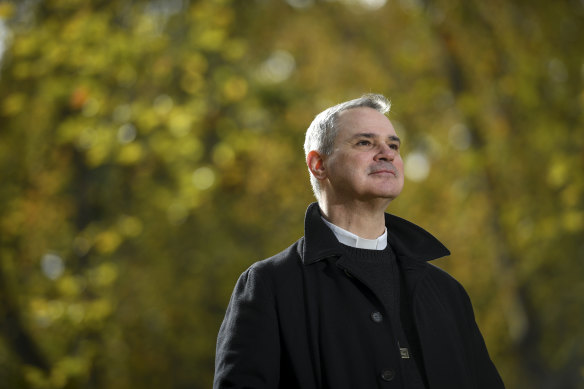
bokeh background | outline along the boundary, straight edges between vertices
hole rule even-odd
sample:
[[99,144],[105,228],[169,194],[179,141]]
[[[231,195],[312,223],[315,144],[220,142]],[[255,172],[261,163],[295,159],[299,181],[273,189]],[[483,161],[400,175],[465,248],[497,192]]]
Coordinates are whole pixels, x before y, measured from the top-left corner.
[[319,110],[368,92],[383,93],[393,100],[391,119],[404,142],[403,155],[407,171],[406,188],[388,211],[426,227],[447,245],[454,254],[435,262],[459,279],[470,293],[489,350],[509,388],[584,388],[584,2],[580,0],[208,0],[25,0],[0,2],[0,388],[211,388],[215,339],[237,276],[252,263],[282,250],[303,234],[304,211],[312,200],[302,148],[305,129]]

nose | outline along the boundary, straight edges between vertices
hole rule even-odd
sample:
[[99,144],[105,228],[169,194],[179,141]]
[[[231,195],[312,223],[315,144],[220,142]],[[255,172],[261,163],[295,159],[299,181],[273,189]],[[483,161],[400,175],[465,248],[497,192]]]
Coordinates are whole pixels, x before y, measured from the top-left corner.
[[396,151],[390,147],[391,146],[385,143],[382,143],[379,148],[377,153],[374,158],[377,161],[393,161],[395,157]]

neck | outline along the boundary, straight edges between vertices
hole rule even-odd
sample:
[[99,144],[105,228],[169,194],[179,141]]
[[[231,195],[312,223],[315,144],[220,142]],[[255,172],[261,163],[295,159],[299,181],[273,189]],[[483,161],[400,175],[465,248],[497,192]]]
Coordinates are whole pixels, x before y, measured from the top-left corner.
[[369,239],[376,239],[385,232],[385,210],[389,204],[390,200],[386,199],[380,199],[377,201],[362,201],[354,200],[350,202],[334,202],[324,196],[319,200],[319,206],[325,218],[332,223],[362,238]]

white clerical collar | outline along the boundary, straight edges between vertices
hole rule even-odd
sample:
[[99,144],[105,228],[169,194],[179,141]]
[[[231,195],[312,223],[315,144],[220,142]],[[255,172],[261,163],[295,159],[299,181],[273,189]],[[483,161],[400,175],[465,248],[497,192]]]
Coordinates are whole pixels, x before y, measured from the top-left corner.
[[376,239],[368,239],[362,238],[344,229],[333,224],[321,216],[322,219],[325,223],[332,231],[340,243],[353,247],[358,248],[374,250],[384,250],[387,246],[387,229],[385,228],[384,232],[381,236]]

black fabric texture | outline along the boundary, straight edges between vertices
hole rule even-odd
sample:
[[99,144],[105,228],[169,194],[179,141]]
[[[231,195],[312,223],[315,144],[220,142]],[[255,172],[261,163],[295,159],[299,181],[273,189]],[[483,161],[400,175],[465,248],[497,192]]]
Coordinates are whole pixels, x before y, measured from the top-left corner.
[[354,270],[352,274],[369,287],[380,300],[386,311],[385,318],[389,321],[391,333],[399,347],[407,349],[409,358],[402,358],[401,365],[403,371],[405,384],[408,389],[426,389],[427,387],[421,352],[417,335],[411,316],[411,311],[407,298],[401,298],[401,294],[406,293],[405,288],[401,288],[400,273],[395,254],[389,244],[384,250],[374,250],[357,248],[342,244],[342,246]]
[[[386,308],[384,286],[379,290],[369,278],[350,256],[322,220],[318,204],[309,205],[305,220],[305,236],[277,255],[254,263],[238,279],[217,337],[214,388],[281,389],[404,389],[411,380],[402,367],[403,360],[389,321],[380,320],[379,313],[388,317],[391,307]],[[400,311],[403,330],[414,355],[420,355],[429,389],[503,389],[504,385],[489,355],[475,319],[470,299],[461,284],[447,273],[427,261],[447,255],[449,251],[435,238],[420,227],[392,215],[386,215],[388,242],[393,250],[400,277]],[[415,346],[416,341],[409,328],[418,335],[419,347]],[[404,315],[403,300],[411,314]],[[393,297],[396,292],[393,288],[387,295]]]

